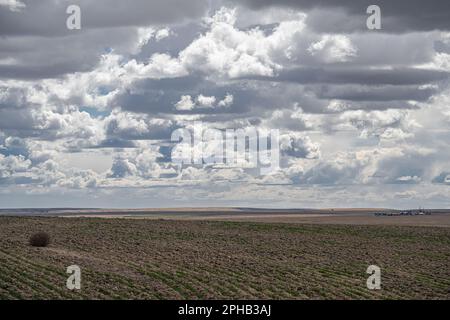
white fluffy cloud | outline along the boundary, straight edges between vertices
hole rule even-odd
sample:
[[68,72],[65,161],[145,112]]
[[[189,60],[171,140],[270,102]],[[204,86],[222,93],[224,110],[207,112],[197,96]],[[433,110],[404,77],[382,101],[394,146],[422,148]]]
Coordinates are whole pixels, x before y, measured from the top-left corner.
[[311,137],[298,133],[294,132],[289,134],[284,134],[280,136],[280,148],[281,152],[293,157],[300,158],[307,158],[312,159],[320,157],[320,148],[319,144],[312,142]]
[[[38,5],[24,7],[21,1],[0,0],[3,45],[0,49],[0,199],[9,201],[3,194],[22,191],[31,194],[51,194],[59,190],[69,190],[67,196],[86,189],[93,198],[113,199],[127,192],[131,200],[141,196],[142,203],[147,204],[149,198],[171,206],[175,200],[189,204],[193,201],[229,201],[233,204],[307,205],[342,204],[343,198],[353,197],[353,204],[401,204],[417,201],[449,205],[450,109],[448,74],[450,70],[450,43],[448,33],[433,31],[393,33],[346,32],[346,27],[336,33],[319,31],[315,21],[324,11],[282,7],[254,9],[240,6],[218,8],[201,17],[205,3],[196,0],[194,4],[176,2],[181,9],[169,13],[166,4],[158,3],[157,25],[133,8],[136,20],[112,7],[98,22],[87,14],[85,30],[74,35],[53,29],[50,21],[47,30],[32,25],[26,18]],[[209,128],[269,131],[274,128],[280,131],[280,145],[273,150],[280,153],[280,170],[261,176],[259,171],[240,162],[238,166],[196,165],[175,166],[173,157],[192,147],[185,142],[175,145],[170,140],[171,133],[178,128],[194,129],[195,121],[203,121]],[[213,140],[193,146],[210,153],[222,146],[223,140]],[[145,8],[150,4],[139,1],[137,8]],[[332,19],[342,19],[341,14],[335,14]],[[11,23],[11,14],[18,18]],[[117,2],[118,8],[127,7]]]
[[312,56],[322,58],[320,59],[328,63],[339,62],[344,62],[348,61],[353,57],[357,56],[357,49],[352,43],[349,37],[342,35],[323,35],[319,41],[313,43],[309,46],[307,50]]
[[281,67],[277,60],[279,55],[289,55],[289,47],[294,37],[304,29],[304,23],[301,17],[297,17],[298,20],[290,21],[281,23],[270,35],[266,35],[262,30],[256,28],[246,31],[242,31],[235,27],[236,19],[236,9],[230,9],[222,8],[211,18],[207,20],[210,30],[194,41],[180,53],[180,60],[188,69],[201,71],[213,77],[226,76],[232,78],[255,75],[266,76],[273,76]]
[[227,93],[223,99],[218,101],[215,96],[206,96],[201,94],[196,97],[195,100],[189,95],[182,95],[179,101],[175,105],[175,109],[182,111],[190,111],[196,109],[202,109],[229,108],[233,104],[234,98],[232,94]]

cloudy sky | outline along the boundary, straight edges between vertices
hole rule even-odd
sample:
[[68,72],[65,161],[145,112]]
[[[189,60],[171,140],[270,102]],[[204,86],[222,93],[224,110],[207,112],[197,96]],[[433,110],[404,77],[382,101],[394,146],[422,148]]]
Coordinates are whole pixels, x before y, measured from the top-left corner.
[[[313,1],[309,0],[136,0],[132,1],[110,0],[0,0],[0,207],[143,207],[204,206],[301,207],[450,207],[450,2],[446,0]],[[206,128],[280,130],[280,169],[268,174],[244,166],[177,165],[170,156],[176,145],[170,138],[175,129],[191,129],[200,121]],[[369,30],[366,25],[367,8],[373,1],[381,8],[382,30]],[[81,8],[81,30],[68,30],[66,8],[73,3]]]

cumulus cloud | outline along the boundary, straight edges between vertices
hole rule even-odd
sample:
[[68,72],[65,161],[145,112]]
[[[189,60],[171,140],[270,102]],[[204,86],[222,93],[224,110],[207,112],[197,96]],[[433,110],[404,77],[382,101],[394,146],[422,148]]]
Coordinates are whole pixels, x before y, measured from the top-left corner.
[[232,78],[255,75],[266,76],[273,76],[281,67],[277,60],[281,57],[288,55],[290,40],[303,30],[304,24],[300,16],[296,20],[280,23],[268,37],[264,32],[257,28],[246,31],[240,30],[235,26],[236,20],[236,9],[221,8],[212,18],[207,20],[210,30],[194,41],[180,53],[180,59],[187,68],[201,71],[213,76],[226,76]]
[[9,178],[13,177],[16,173],[22,173],[27,171],[31,166],[31,162],[22,155],[17,156],[11,155],[8,156],[0,155],[0,178],[2,179]]
[[169,138],[171,133],[176,127],[173,121],[164,119],[153,119],[145,115],[138,115],[130,113],[115,111],[113,113],[104,119],[106,135],[108,137],[119,137],[123,139],[135,140],[144,139],[148,140],[167,139]]
[[340,116],[341,124],[346,123],[359,130],[360,134],[360,137],[367,138],[373,136],[379,137],[383,139],[391,139],[396,140],[408,138],[414,135],[412,131],[419,128],[420,124],[410,117],[409,111],[390,109],[383,111],[370,111],[368,112],[360,110],[356,111],[349,111],[345,112]]
[[222,100],[218,101],[215,96],[205,96],[201,94],[196,97],[195,102],[190,95],[182,95],[179,101],[175,105],[176,109],[180,111],[190,111],[196,109],[205,109],[211,108],[209,109],[220,108],[226,108],[230,107],[233,103],[234,99],[233,95],[227,93]]
[[[20,192],[41,196],[67,192],[57,199],[71,203],[69,197],[82,195],[96,203],[112,203],[126,193],[129,205],[148,205],[150,189],[153,205],[192,204],[193,199],[207,205],[220,201],[246,205],[321,206],[325,203],[343,205],[344,198],[348,205],[402,205],[423,201],[448,207],[450,119],[449,99],[450,43],[444,1],[400,10],[400,5],[383,1],[383,32],[368,32],[365,27],[365,9],[361,3],[308,1],[219,1],[135,1],[131,3],[75,0],[83,9],[83,28],[73,33],[64,28],[66,1],[0,1],[0,200],[12,205],[23,202],[3,195],[13,192],[22,200],[29,199]],[[194,129],[199,121],[209,128],[265,132],[275,129],[280,131],[279,146],[271,145],[272,151],[280,153],[280,169],[264,175],[244,161],[227,165],[213,163],[212,155],[225,142],[218,138],[196,143],[193,148],[208,153],[203,157],[194,152],[198,164],[177,165],[177,160],[192,147],[186,140],[175,145],[169,139],[176,129]]]
[[295,174],[292,178],[293,182],[300,184],[336,185],[354,184],[362,181],[361,175],[368,162],[368,159],[358,154],[352,153],[340,153],[334,154],[334,159],[325,160],[320,162],[308,170]]
[[191,110],[193,109],[195,105],[190,95],[183,95],[182,97],[181,95],[180,101],[177,102],[175,106],[177,110]]
[[357,49],[351,42],[349,38],[343,35],[323,35],[320,40],[310,45],[307,50],[313,56],[317,56],[321,57],[324,61],[328,63],[337,62],[345,62],[349,60],[357,54]]
[[303,158],[307,158],[311,159],[320,157],[320,148],[318,144],[311,141],[310,137],[303,135],[299,133],[292,133],[288,134],[280,135],[280,148],[281,152],[290,156]]
[[113,178],[123,178],[129,175],[134,175],[137,173],[137,169],[135,164],[130,161],[131,160],[118,158],[114,160],[110,175],[109,176]]

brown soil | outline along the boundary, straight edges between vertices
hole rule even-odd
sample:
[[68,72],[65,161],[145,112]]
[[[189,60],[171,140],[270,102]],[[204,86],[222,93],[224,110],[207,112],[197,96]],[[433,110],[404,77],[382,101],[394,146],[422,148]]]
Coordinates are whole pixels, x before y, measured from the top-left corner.
[[[0,298],[7,299],[198,299],[336,299],[449,299],[450,279],[450,228],[395,226],[317,225],[206,221],[175,221],[140,219],[48,218],[0,217]],[[82,290],[70,291],[65,287],[67,276],[66,267],[75,264],[82,269]],[[382,269],[382,289],[373,291],[366,288],[366,268],[373,263]],[[29,235],[38,230],[49,232],[53,240],[48,248],[36,248],[28,245]],[[379,217],[385,219],[399,217]]]

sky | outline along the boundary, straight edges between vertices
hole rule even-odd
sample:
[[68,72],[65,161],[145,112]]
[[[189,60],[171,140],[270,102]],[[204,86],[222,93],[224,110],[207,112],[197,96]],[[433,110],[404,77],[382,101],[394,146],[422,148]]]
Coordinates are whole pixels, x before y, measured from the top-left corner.
[[[450,208],[450,2],[446,0],[315,1],[311,0],[137,0],[131,1],[109,0],[0,0],[0,207],[176,207],[213,206],[301,208],[354,207],[427,208]],[[277,154],[279,167],[268,172],[239,163],[217,165],[204,161],[180,164],[173,155],[187,147],[215,150],[229,140],[220,138],[190,144],[173,139],[174,132],[193,132],[200,127],[206,129],[267,133],[277,132],[279,139],[270,142],[271,154]],[[369,29],[367,8],[374,2],[380,7],[381,29]],[[66,11],[71,4],[80,7],[80,28],[68,28],[67,21],[72,15]]]

